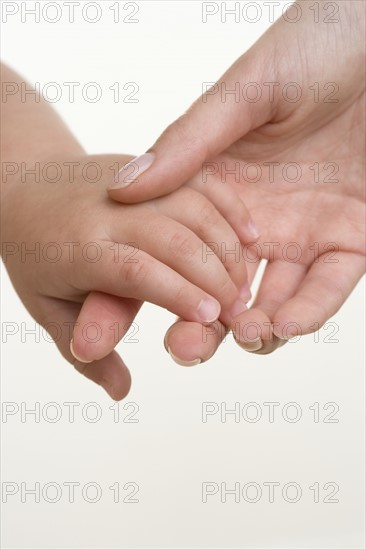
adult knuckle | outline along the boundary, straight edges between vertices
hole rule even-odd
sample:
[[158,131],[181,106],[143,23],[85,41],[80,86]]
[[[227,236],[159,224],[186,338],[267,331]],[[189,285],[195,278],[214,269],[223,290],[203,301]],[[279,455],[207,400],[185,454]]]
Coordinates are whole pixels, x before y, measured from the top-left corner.
[[185,149],[194,153],[201,158],[207,158],[209,149],[207,142],[201,134],[197,130],[195,127],[193,114],[193,105],[187,110],[187,112],[180,116],[176,121],[169,125],[165,133],[167,136],[172,134],[181,141],[183,140],[185,145]]

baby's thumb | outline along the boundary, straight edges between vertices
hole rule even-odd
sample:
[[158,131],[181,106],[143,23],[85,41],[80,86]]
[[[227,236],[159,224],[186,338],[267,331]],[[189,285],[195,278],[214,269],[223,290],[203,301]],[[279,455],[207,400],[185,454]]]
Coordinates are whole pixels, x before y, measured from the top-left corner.
[[205,92],[190,108],[187,112],[168,127],[153,146],[144,154],[134,159],[122,168],[110,185],[108,191],[111,198],[127,203],[151,199],[172,192],[204,168],[204,162],[213,158],[251,130],[265,123],[270,118],[270,105],[259,96],[260,82],[265,81],[268,75],[263,75],[263,65],[258,58],[263,56],[255,48],[237,60],[217,83],[204,83]]

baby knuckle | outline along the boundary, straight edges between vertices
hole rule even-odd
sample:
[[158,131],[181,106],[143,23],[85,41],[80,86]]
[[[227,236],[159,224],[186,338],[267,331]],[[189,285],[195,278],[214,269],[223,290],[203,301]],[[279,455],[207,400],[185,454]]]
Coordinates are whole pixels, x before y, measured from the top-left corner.
[[196,253],[198,248],[194,246],[191,236],[190,238],[180,232],[175,232],[171,238],[168,245],[168,252],[173,255],[180,258],[189,259],[193,257]]
[[177,288],[175,289],[174,296],[174,302],[176,305],[179,304],[187,304],[187,289],[186,285],[182,284]]
[[207,233],[207,229],[208,229],[214,226],[218,223],[220,217],[217,211],[214,206],[210,203],[205,201],[200,208],[199,212],[199,216],[197,224],[198,231]]
[[140,259],[136,259],[135,261],[128,261],[124,262],[120,269],[120,275],[122,280],[124,284],[128,285],[129,287],[136,288],[140,286],[148,275],[148,267],[146,264],[146,262]]
[[218,285],[219,290],[217,296],[218,301],[223,304],[225,303],[227,304],[233,301],[236,297],[237,292],[233,283],[228,274],[226,274],[225,280],[221,281],[221,285]]

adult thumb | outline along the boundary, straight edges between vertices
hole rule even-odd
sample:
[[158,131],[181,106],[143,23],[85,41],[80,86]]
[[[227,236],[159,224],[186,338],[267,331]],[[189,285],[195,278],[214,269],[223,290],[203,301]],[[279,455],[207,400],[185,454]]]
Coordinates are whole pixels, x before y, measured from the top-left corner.
[[108,192],[112,199],[126,203],[140,202],[172,192],[200,171],[204,162],[212,159],[251,130],[260,126],[270,120],[273,107],[267,96],[263,93],[265,82],[271,79],[272,64],[268,58],[268,54],[259,41],[254,47],[237,60],[213,87],[207,83],[207,91],[190,107],[187,112],[170,125],[147,152],[131,161],[122,168],[111,183]]

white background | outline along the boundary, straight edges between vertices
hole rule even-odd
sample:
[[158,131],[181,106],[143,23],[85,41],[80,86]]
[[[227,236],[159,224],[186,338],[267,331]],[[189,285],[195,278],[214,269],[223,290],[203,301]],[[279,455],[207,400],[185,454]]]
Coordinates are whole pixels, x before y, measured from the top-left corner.
[[[24,332],[36,326],[18,299],[2,267],[2,321],[18,323],[19,333],[8,338],[2,350],[2,400],[30,408],[56,401],[63,415],[57,423],[48,421],[56,409],[45,409],[38,424],[30,414],[22,423],[20,412],[2,419],[2,481],[28,485],[58,483],[63,490],[59,503],[35,502],[31,495],[22,503],[20,491],[2,505],[2,547],[8,549],[226,548],[245,549],[363,549],[364,372],[363,368],[364,292],[360,283],[344,307],[318,335],[306,336],[269,356],[257,357],[244,352],[229,339],[206,365],[186,370],[174,364],[163,349],[162,338],[173,316],[147,304],[138,317],[138,343],[122,343],[117,347],[132,371],[133,390],[119,407],[120,422],[114,422],[113,403],[101,389],[79,375],[62,359],[53,343]],[[213,81],[269,27],[268,12],[261,2],[263,16],[255,23],[212,17],[203,25],[201,2],[139,1],[138,23],[113,22],[112,2],[98,2],[103,14],[95,25],[82,20],[81,7],[88,3],[81,1],[73,23],[68,23],[68,11],[61,1],[62,19],[54,24],[28,16],[23,24],[20,11],[2,25],[3,59],[33,83],[58,82],[64,93],[55,106],[90,153],[116,152],[138,154],[146,150],[168,123],[184,111],[201,92],[202,82]],[[203,482],[234,484],[259,483],[263,492],[259,502],[235,501],[232,494],[222,504],[219,492],[202,503]],[[226,403],[228,408],[256,401],[263,417],[255,423],[228,415],[223,423],[217,413],[202,423],[202,402]],[[104,94],[98,103],[89,103],[77,91],[75,103],[70,103],[64,82],[99,83]],[[114,502],[110,486],[117,482],[122,486],[130,481],[139,485],[136,503]],[[137,103],[114,102],[110,86],[119,82],[124,96],[132,89],[122,89],[126,82],[138,83]],[[85,502],[80,489],[88,482],[98,483],[103,493],[98,503]],[[297,503],[286,502],[281,492],[285,483],[298,483],[303,494]],[[282,410],[288,402],[297,402],[303,416],[295,424],[284,420]],[[103,416],[96,424],[84,419],[80,411],[89,402],[96,402]],[[325,423],[324,404],[336,402],[338,423]],[[322,502],[331,489],[322,489],[327,482],[339,484],[338,503]],[[74,503],[70,503],[64,482],[78,481]],[[278,402],[273,423],[269,423],[266,402]],[[123,408],[125,402],[138,405],[135,423],[123,422],[136,405]],[[264,482],[279,482],[272,504]],[[66,402],[78,402],[73,423],[69,422]],[[320,503],[314,503],[314,493],[308,487],[320,483]],[[320,403],[320,422],[314,422],[313,403]],[[120,20],[133,11],[120,2]],[[132,491],[121,489],[122,500]],[[91,8],[87,15],[93,19],[96,12]],[[92,417],[96,409],[83,410]],[[51,7],[47,17],[54,17]]]

